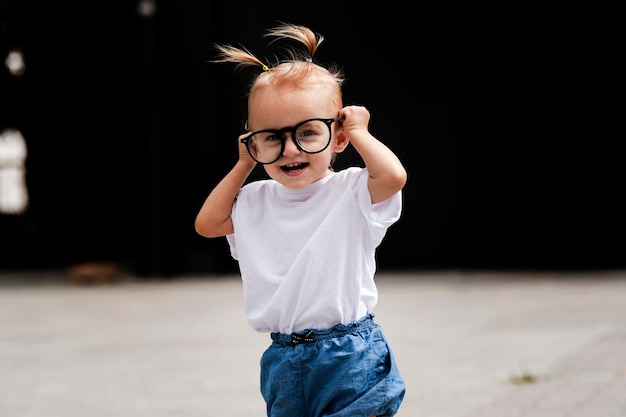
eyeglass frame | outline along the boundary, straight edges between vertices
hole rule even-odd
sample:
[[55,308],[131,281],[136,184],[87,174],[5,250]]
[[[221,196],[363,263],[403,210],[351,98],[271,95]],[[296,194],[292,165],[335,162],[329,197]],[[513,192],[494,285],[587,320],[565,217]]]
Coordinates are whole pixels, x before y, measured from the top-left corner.
[[[301,151],[308,154],[315,154],[320,153],[327,149],[332,139],[332,129],[331,127],[332,123],[343,120],[344,116],[339,116],[332,118],[311,118],[298,123],[296,125],[276,130],[272,129],[266,129],[252,132],[245,137],[241,139],[241,143],[245,144],[249,155],[258,163],[265,165],[274,163],[281,157],[284,152],[286,143],[286,138],[285,133],[290,132],[291,134],[291,138],[297,148]],[[296,137],[295,133],[300,126],[313,121],[320,121],[325,123],[329,130],[329,136],[327,144],[320,151],[311,152],[306,150],[301,146]],[[254,157],[250,151],[250,138],[256,134],[263,133],[265,132],[274,133],[281,139],[281,147],[277,157],[272,162],[261,162]]]

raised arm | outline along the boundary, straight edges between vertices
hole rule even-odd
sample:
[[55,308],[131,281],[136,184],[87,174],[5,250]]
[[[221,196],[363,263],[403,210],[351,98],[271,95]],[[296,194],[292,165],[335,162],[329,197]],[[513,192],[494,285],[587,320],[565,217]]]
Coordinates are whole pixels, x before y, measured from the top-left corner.
[[346,106],[339,113],[345,117],[342,126],[343,132],[364,161],[369,173],[368,187],[373,203],[378,203],[387,199],[403,188],[407,180],[407,173],[397,156],[385,145],[373,136],[369,131],[368,126],[370,118],[370,112],[363,106]]
[[197,233],[205,237],[218,237],[230,234],[234,232],[232,220],[230,216],[234,202],[239,191],[245,181],[252,171],[256,163],[249,155],[244,145],[238,139],[239,147],[239,158],[237,162],[231,170],[216,186],[209,194],[198,213],[195,220],[195,229]]

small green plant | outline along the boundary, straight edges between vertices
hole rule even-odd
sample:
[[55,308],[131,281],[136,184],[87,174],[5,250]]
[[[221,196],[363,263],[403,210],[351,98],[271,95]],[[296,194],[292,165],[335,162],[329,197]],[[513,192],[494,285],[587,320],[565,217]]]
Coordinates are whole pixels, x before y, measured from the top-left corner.
[[532,373],[527,371],[525,371],[518,374],[512,375],[509,378],[509,382],[515,385],[530,384],[537,383],[540,379],[538,375]]

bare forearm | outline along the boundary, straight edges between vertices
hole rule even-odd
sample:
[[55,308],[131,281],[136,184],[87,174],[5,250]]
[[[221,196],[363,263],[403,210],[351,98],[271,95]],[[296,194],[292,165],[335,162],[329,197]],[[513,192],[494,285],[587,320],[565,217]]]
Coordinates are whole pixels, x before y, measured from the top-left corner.
[[218,237],[233,233],[233,226],[230,216],[233,204],[240,189],[251,172],[254,166],[239,161],[232,169],[217,185],[211,192],[203,204],[195,220],[195,229],[198,234],[207,237]]
[[351,137],[351,143],[364,161],[369,173],[370,177],[368,185],[373,203],[377,203],[385,200],[404,187],[407,179],[407,174],[405,169],[396,155],[384,144],[371,135],[368,131],[363,130],[358,132],[354,132]]
[[403,188],[407,179],[407,173],[399,159],[390,149],[371,134],[368,127],[370,116],[369,110],[362,106],[346,106],[339,113],[343,117],[342,132],[359,154],[365,163],[369,174],[368,187],[372,203],[379,203],[389,198]]

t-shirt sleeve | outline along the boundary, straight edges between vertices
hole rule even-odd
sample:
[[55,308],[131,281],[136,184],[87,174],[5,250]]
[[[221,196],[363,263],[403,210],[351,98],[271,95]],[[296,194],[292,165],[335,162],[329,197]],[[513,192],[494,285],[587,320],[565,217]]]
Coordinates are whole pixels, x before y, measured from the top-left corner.
[[[229,245],[230,251],[230,253],[233,259],[238,260],[237,249],[235,235],[233,232],[232,234],[230,234],[226,235],[226,239]],[[233,221],[233,228],[234,226],[234,220],[236,212],[237,202],[237,200],[234,201],[233,207],[231,211],[231,218]]]
[[402,209],[402,190],[400,190],[386,200],[378,203],[372,204],[368,186],[369,172],[364,168],[360,173],[356,183],[358,205],[371,227],[372,233],[372,237],[378,245],[381,242],[388,228],[393,224],[399,220]]
[[236,246],[235,235],[233,234],[228,234],[230,235],[226,235],[226,239],[229,245],[230,251],[230,253],[233,259],[238,260],[238,258]]

